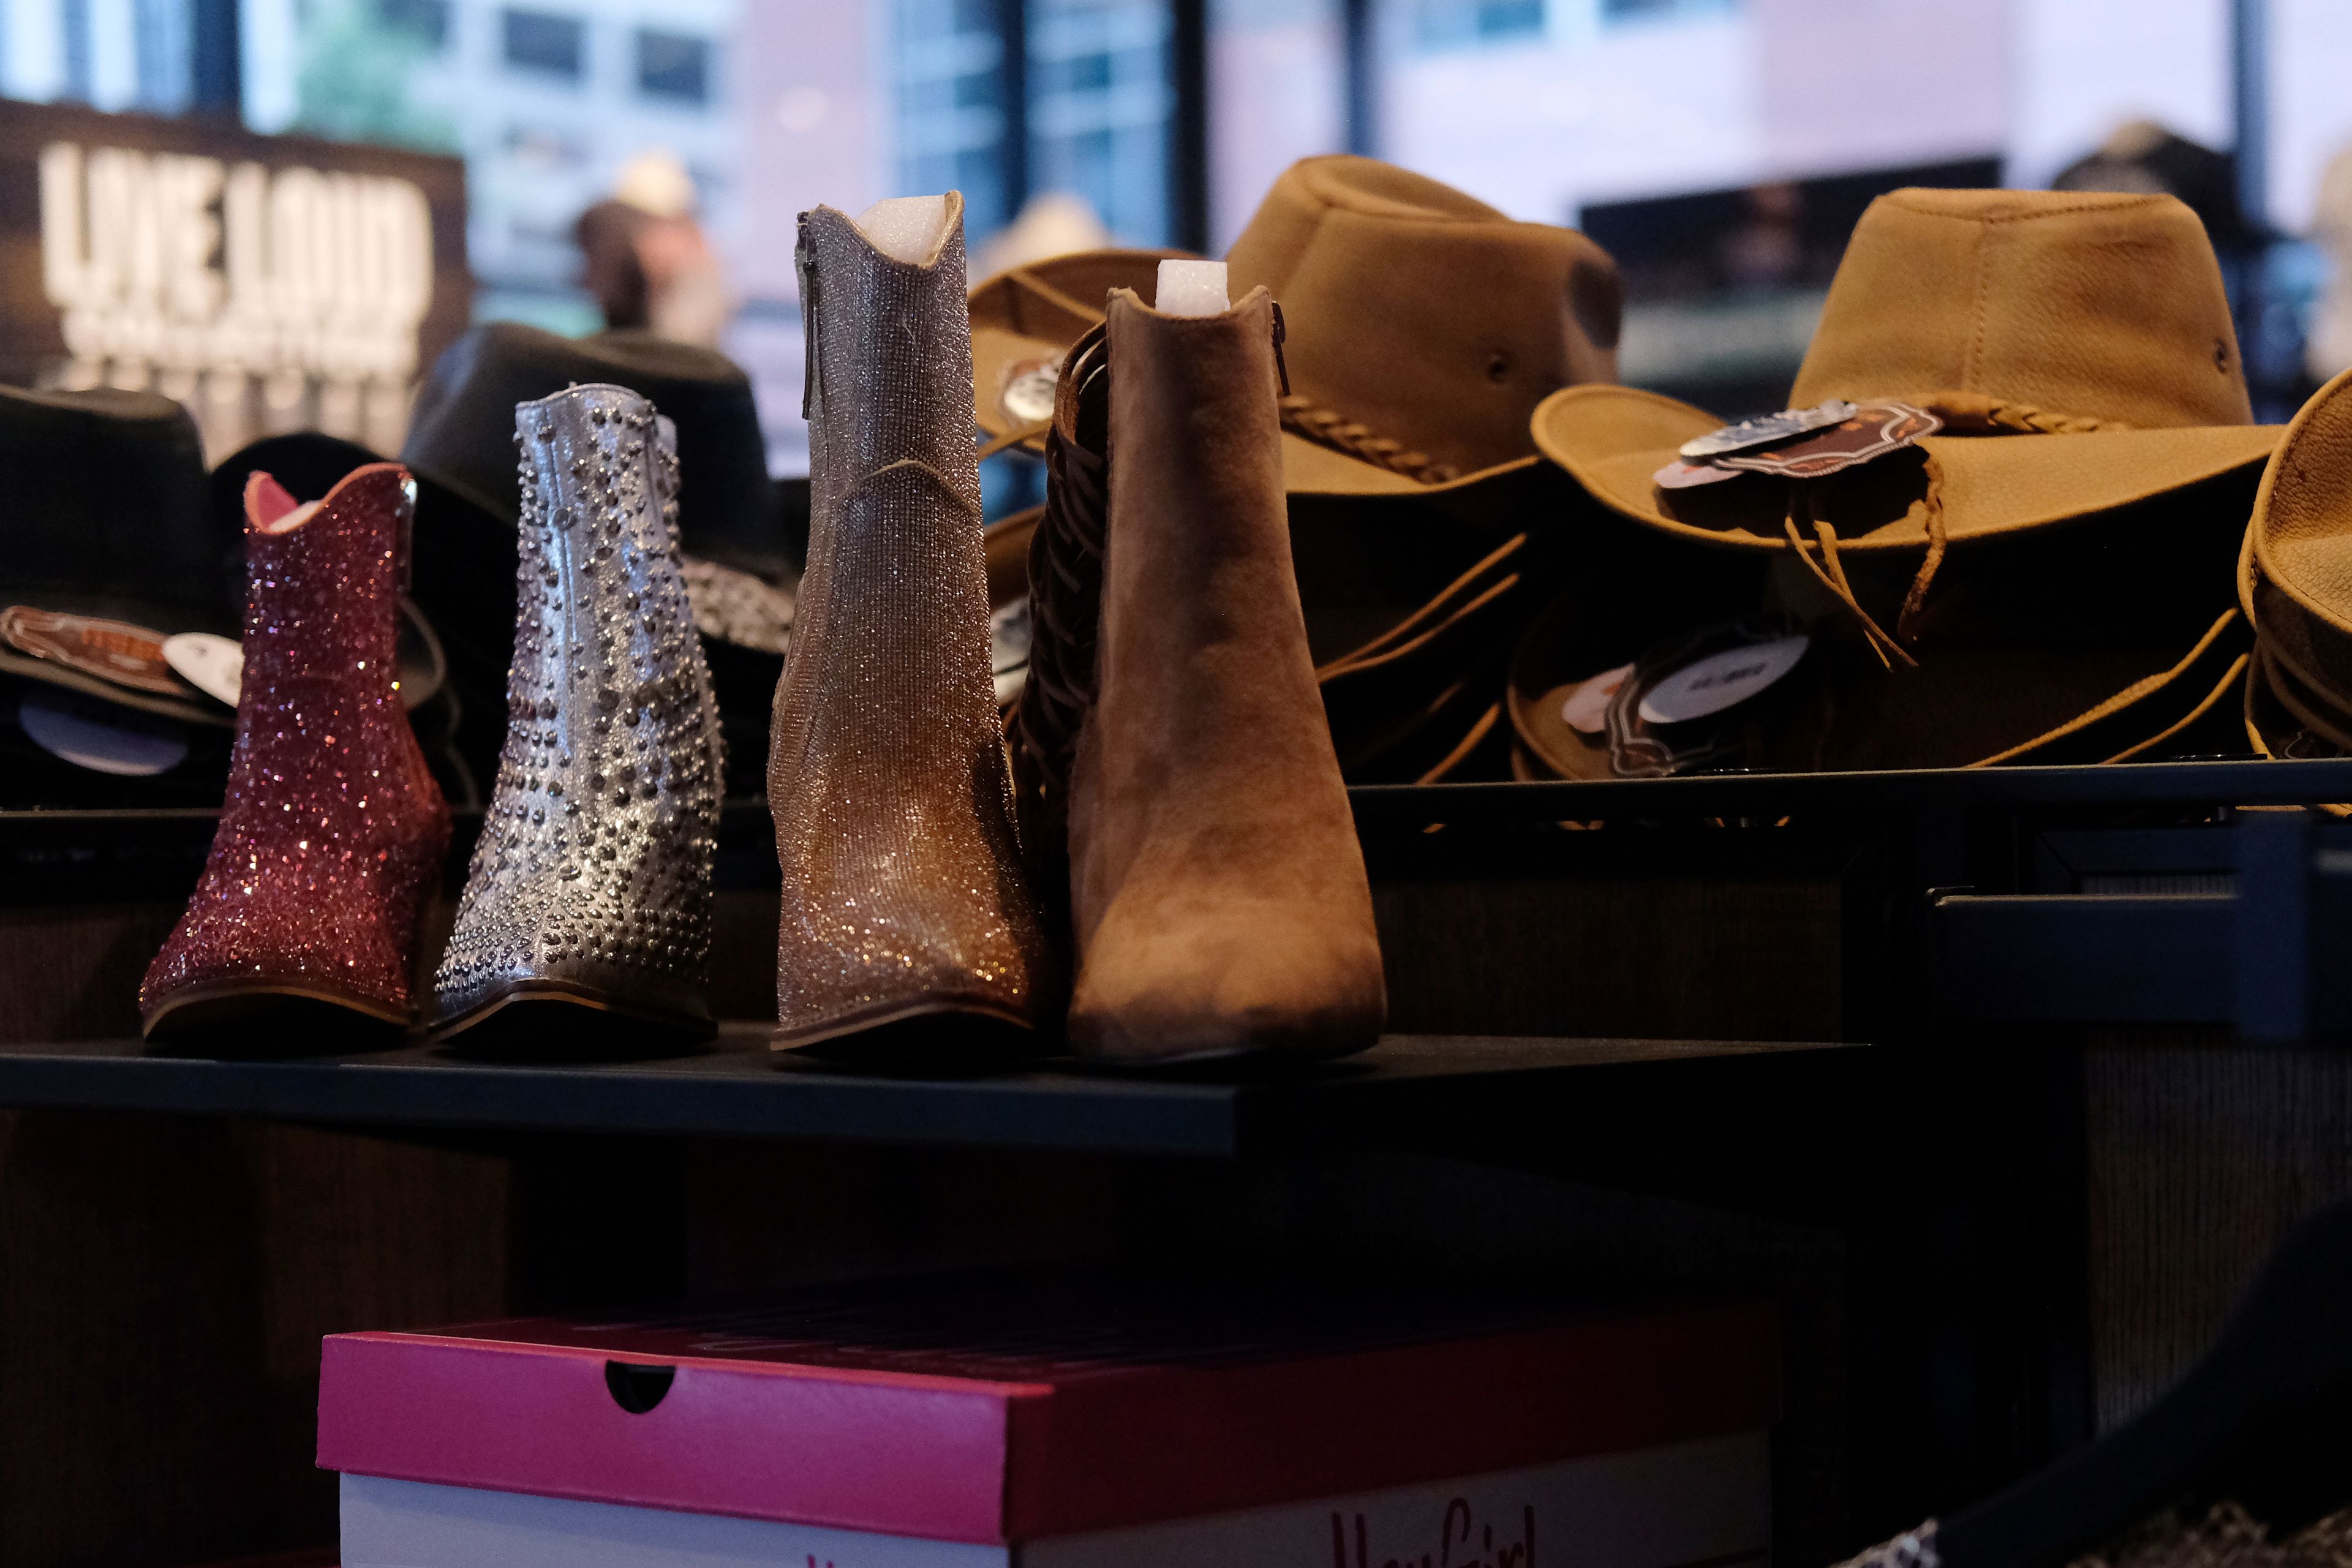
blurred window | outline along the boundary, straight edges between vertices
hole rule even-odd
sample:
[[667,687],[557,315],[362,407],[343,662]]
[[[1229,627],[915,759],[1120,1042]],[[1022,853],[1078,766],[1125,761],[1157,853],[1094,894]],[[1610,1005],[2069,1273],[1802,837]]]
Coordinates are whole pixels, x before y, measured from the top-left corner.
[[579,18],[551,13],[511,8],[502,14],[504,59],[509,66],[577,80],[583,75],[585,27]]
[[449,0],[375,0],[378,17],[385,26],[406,34],[437,50],[446,45],[449,32],[450,11]]
[[1601,0],[1600,9],[1602,19],[1612,21],[1667,17],[1729,8],[1736,0]]
[[1005,110],[1004,49],[995,6],[988,0],[898,0],[897,68],[899,188],[907,192],[963,191],[967,229],[974,237],[984,235],[1011,219],[1003,144],[1008,130]]
[[698,105],[708,101],[710,42],[702,37],[643,28],[636,35],[637,79],[640,91],[649,96]]
[[137,107],[152,112],[176,113],[187,108],[191,94],[193,16],[189,0],[135,0],[132,15]]
[[1541,35],[1545,21],[1544,0],[1421,0],[1418,37],[1422,47],[1434,49],[1465,47]]
[[93,53],[91,0],[62,0],[59,18],[63,49],[64,79],[63,98],[88,102],[93,98]]
[[1299,158],[1348,149],[1345,26],[1339,0],[1209,0],[1209,142],[1210,249],[1213,255],[1227,251],[1280,173]]
[[1170,215],[1169,129],[1172,108],[1170,9],[1161,0],[1031,0],[1028,26],[1030,185],[1033,190],[1071,192],[1087,200],[1118,238],[1129,243],[1160,244],[1169,237]]

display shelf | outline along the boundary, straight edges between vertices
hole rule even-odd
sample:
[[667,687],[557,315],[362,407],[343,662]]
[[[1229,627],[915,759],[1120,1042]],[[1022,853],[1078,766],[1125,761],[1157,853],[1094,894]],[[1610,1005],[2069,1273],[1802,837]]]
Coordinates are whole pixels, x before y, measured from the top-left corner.
[[766,1025],[725,1026],[709,1052],[615,1062],[520,1065],[467,1059],[423,1045],[358,1054],[259,1060],[159,1056],[124,1039],[0,1047],[0,1109],[58,1108],[239,1116],[417,1128],[825,1139],[1227,1157],[1315,1147],[1449,1143],[1523,1111],[1528,1097],[1572,1088],[1587,1113],[1613,1096],[1669,1093],[1704,1102],[1712,1079],[1736,1100],[1753,1096],[1752,1068],[1790,1055],[1841,1074],[1867,1050],[1837,1045],[1390,1036],[1362,1057],[1247,1079],[1086,1072],[1068,1061],[961,1078],[859,1074],[771,1052]]

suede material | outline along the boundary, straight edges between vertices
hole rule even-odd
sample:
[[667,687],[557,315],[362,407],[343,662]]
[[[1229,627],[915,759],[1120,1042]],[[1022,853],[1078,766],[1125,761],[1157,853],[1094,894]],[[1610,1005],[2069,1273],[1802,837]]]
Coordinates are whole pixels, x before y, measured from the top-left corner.
[[1944,389],[1977,392],[2053,413],[2148,429],[2250,424],[2252,417],[2221,273],[2201,224],[2189,206],[2168,195],[1905,189],[1875,200],[1856,226],[1824,306],[1823,323],[1791,388],[1791,406],[1808,406],[1831,397],[1907,396]]
[[1614,261],[1580,233],[1514,219],[1437,182],[1368,158],[1336,155],[1302,160],[1279,177],[1228,257],[1232,289],[1268,288],[1283,300],[1287,333],[1285,353],[1292,390],[1376,431],[1409,444],[1465,476],[1530,455],[1528,419],[1544,397],[1567,384],[1614,381],[1622,297]]
[[2337,704],[2352,709],[2352,372],[2324,386],[2293,419],[2258,491],[2241,572],[2241,595],[2266,647]]
[[1385,1018],[1384,985],[1366,874],[1320,702],[1291,566],[1283,499],[1270,298],[1260,289],[1223,317],[1162,317],[1126,291],[1112,295],[1108,315],[1111,383],[1109,501],[1096,702],[1082,729],[1070,788],[1071,889],[1078,968],[1068,1032],[1078,1049],[1116,1058],[1168,1059],[1279,1049],[1335,1053],[1371,1045]]
[[[1789,403],[1801,408],[1831,398],[1959,401],[2000,410],[2048,433],[1968,434],[1956,426],[1919,443],[1942,469],[1941,512],[1952,542],[2042,527],[2154,497],[2264,459],[2278,443],[2277,429],[2254,426],[2219,268],[2197,216],[2171,196],[2041,192],[1902,190],[1876,200],[1855,228]],[[1757,475],[1674,491],[1652,479],[1680,443],[1721,423],[1708,412],[1628,388],[1577,387],[1558,394],[1534,413],[1534,442],[1603,504],[1653,526],[1723,543],[1784,551],[1789,486]],[[1837,476],[1816,489],[1844,551],[1923,551],[1928,540],[1927,484],[1921,468],[1878,461]]]

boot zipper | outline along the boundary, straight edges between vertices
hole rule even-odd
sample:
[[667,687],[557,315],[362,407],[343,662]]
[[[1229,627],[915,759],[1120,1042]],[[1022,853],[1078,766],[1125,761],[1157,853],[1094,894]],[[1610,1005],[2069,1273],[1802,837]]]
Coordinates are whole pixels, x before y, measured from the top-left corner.
[[818,323],[816,268],[809,230],[809,214],[803,212],[798,219],[794,260],[804,341],[804,365],[802,417],[804,423],[810,422],[817,401],[822,375],[822,359],[818,339]]
[[1282,395],[1291,395],[1291,387],[1284,354],[1286,329],[1282,309],[1278,301],[1272,301],[1272,339]]

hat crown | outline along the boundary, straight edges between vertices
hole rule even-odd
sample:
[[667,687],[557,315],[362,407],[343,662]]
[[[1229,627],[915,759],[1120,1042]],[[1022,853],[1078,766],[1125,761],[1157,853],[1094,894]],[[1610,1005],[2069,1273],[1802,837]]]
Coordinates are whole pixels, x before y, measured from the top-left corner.
[[1821,325],[1790,393],[1793,407],[1837,397],[1923,399],[1940,393],[1966,393],[2080,425],[2158,428],[2251,424],[2252,413],[2220,268],[2200,221],[2173,196],[2064,192],[1905,189],[1876,199],[1858,223],[1830,290]]
[[1528,420],[1540,399],[1565,384],[1613,380],[1622,301],[1615,263],[1596,244],[1571,229],[1515,220],[1461,191],[1377,160],[1343,154],[1301,160],[1277,179],[1228,256],[1233,295],[1266,286],[1285,311],[1286,370],[1296,394],[1465,474],[1531,453]]

